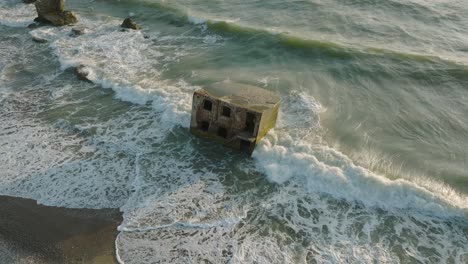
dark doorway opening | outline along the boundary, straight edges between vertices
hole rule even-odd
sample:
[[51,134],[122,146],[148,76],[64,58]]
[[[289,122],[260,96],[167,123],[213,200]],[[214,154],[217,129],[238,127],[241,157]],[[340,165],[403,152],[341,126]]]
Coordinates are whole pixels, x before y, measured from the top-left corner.
[[201,130],[205,132],[208,131],[209,127],[209,122],[203,121],[201,123]]
[[243,152],[250,154],[251,152],[251,142],[244,140],[240,140],[240,150]]
[[212,102],[208,100],[204,100],[204,103],[203,108],[206,110],[211,111],[212,109]]
[[223,127],[219,127],[218,130],[218,131],[217,135],[221,137],[226,138],[228,133],[227,129]]
[[254,133],[255,125],[255,114],[248,112],[246,115],[245,131],[250,132],[248,133],[252,134]]

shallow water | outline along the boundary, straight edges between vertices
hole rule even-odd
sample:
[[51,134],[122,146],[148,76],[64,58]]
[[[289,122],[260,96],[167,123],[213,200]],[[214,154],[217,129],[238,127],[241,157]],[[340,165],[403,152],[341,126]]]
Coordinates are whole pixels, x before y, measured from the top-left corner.
[[[75,208],[119,208],[125,215],[116,244],[118,258],[125,263],[179,262],[286,263],[372,263],[464,263],[468,261],[468,161],[468,107],[466,103],[468,78],[466,5],[462,2],[392,1],[381,3],[374,1],[228,1],[95,1],[91,2],[67,1],[66,6],[79,14],[79,24],[87,28],[85,36],[70,36],[70,27],[25,29],[34,17],[34,8],[11,0],[3,0],[0,4],[0,120],[0,194],[32,198],[43,204]],[[262,140],[251,158],[194,137],[188,133],[192,92],[202,85],[227,80],[261,86],[281,94],[283,101],[277,127]],[[119,26],[123,18],[130,15],[144,27],[142,31],[121,32]],[[78,81],[70,68],[82,64],[90,71],[91,83]],[[47,39],[47,44],[32,43],[31,36]]]

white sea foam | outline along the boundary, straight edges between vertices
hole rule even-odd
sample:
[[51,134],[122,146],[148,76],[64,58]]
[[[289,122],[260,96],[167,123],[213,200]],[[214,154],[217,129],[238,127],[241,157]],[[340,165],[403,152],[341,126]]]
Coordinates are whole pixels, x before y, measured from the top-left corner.
[[[462,227],[467,224],[462,221],[448,223],[436,217],[418,214],[413,211],[410,215],[398,212],[379,212],[379,210],[357,205],[353,203],[340,202],[328,196],[315,193],[300,195],[290,195],[298,192],[301,187],[286,186],[264,202],[269,218],[284,222],[292,231],[278,235],[282,241],[289,241],[289,234],[300,234],[303,251],[292,251],[297,257],[296,263],[310,263],[312,259],[319,263],[328,262],[347,262],[372,263],[376,261],[380,263],[399,263],[402,259],[413,258],[423,263],[434,262],[442,263],[451,261],[462,263],[466,258],[465,252],[468,248],[465,244],[468,238]],[[294,243],[287,248],[294,248]]]
[[189,22],[195,25],[203,24],[206,23],[206,19],[191,15],[190,14],[187,18]]
[[[222,226],[227,227],[239,221],[242,217],[242,212],[228,208],[226,203],[221,202],[223,199],[223,191],[218,181],[208,182],[205,174],[202,180],[196,181],[187,185],[178,186],[174,191],[168,191],[155,190],[157,194],[151,195],[142,195],[143,200],[137,206],[126,204],[125,220],[119,228],[120,231],[132,232],[139,231],[150,231],[156,229],[169,227],[204,228],[211,228],[217,226]],[[188,175],[195,176],[192,178],[200,178],[192,173],[184,172]],[[175,174],[171,176],[177,177]],[[148,188],[147,186],[142,188]]]
[[447,192],[442,193],[432,192],[407,180],[390,180],[353,164],[354,163],[341,153],[333,149],[322,146],[315,146],[303,141],[297,141],[283,133],[273,133],[262,142],[254,154],[260,169],[264,170],[271,180],[280,184],[290,180],[297,184],[304,185],[308,192],[326,192],[338,198],[344,198],[348,200],[361,202],[369,206],[376,206],[388,209],[398,208],[405,209],[426,210],[439,215],[454,213],[465,214],[467,209],[467,198],[454,193],[450,196],[446,196]]
[[[173,261],[180,262],[192,260],[196,262],[202,258],[217,262],[222,261],[227,257],[221,253],[227,248],[233,246],[233,239],[228,235],[239,222],[246,217],[246,211],[239,202],[232,201],[219,180],[219,176],[206,171],[196,172],[194,171],[192,162],[180,162],[168,157],[156,155],[156,163],[140,172],[145,181],[143,186],[129,201],[123,208],[125,208],[124,221],[119,228],[120,233],[117,239],[116,245],[121,263],[161,262],[168,262]],[[153,249],[157,250],[159,254],[150,254]],[[163,176],[155,178],[154,171]],[[142,161],[142,166],[146,163]]]
[[[255,177],[252,169],[245,168],[246,159],[235,165],[203,157],[191,145],[184,135],[173,135],[176,140],[168,138],[175,126],[188,126],[192,87],[182,81],[164,81],[161,76],[167,62],[175,62],[186,53],[180,50],[166,50],[167,46],[145,39],[140,31],[120,32],[118,20],[88,21],[84,18],[80,21],[90,29],[85,35],[74,38],[69,35],[69,28],[42,28],[32,31],[32,35],[47,38],[63,69],[84,64],[93,82],[114,90],[117,98],[140,105],[152,105],[152,111],[131,110],[110,120],[73,125],[66,121],[58,121],[53,128],[26,118],[23,124],[15,119],[1,124],[15,129],[6,132],[0,151],[13,155],[0,155],[2,178],[0,193],[32,198],[49,205],[98,208],[105,207],[120,207],[125,216],[116,243],[117,260],[121,263],[182,262],[199,261],[242,263],[255,261],[259,263],[328,262],[397,262],[398,253],[426,262],[425,249],[435,251],[438,260],[447,261],[451,254],[461,263],[466,259],[466,233],[456,223],[451,226],[429,216],[416,214],[420,211],[441,215],[466,209],[466,198],[450,192],[444,193],[404,180],[393,181],[357,166],[346,156],[334,149],[315,143],[315,134],[320,135],[319,113],[324,110],[319,102],[305,92],[293,91],[285,98],[277,129],[269,134],[254,153],[257,166],[272,181],[283,185],[276,191],[266,191],[250,194],[246,191],[239,194],[236,185],[230,192],[221,180],[231,177],[236,166],[251,177]],[[58,100],[71,91],[70,87],[65,86],[50,91],[50,99]],[[94,131],[91,137],[81,137],[70,131]],[[159,41],[179,40],[185,36],[167,36]],[[411,218],[395,209],[413,209]],[[212,46],[216,41],[199,38],[201,42]],[[389,209],[388,213],[380,213],[374,207]],[[398,237],[406,237],[403,243]]]
[[[86,121],[73,124],[66,120],[58,120],[51,125],[34,118],[34,114],[39,111],[40,105],[30,103],[45,101],[40,96],[32,98],[27,89],[24,93],[13,93],[8,95],[2,103],[2,131],[0,135],[0,177],[2,181],[0,188],[0,194],[30,198],[47,205],[84,208],[119,208],[133,200],[129,198],[131,191],[138,190],[144,187],[143,183],[139,183],[139,155],[151,149],[151,145],[161,141],[167,136],[168,128],[162,127],[161,116],[156,116],[154,112],[148,109],[131,108],[120,114],[116,114],[109,120],[101,120],[100,114],[82,117]],[[106,118],[106,110],[99,104],[88,105],[83,99],[72,100],[70,93],[83,93],[79,86],[70,87],[62,86],[60,80],[45,85],[51,92],[41,93],[44,98],[49,94],[49,98],[57,101],[58,108],[74,105],[76,110],[81,108],[81,104],[86,109],[92,108],[103,112],[103,117]],[[104,103],[105,108],[113,106]],[[175,165],[175,172],[180,172]]]
[[[59,59],[62,69],[84,65],[89,73],[88,78],[93,82],[100,85],[104,88],[110,88],[114,90],[118,99],[142,105],[150,102],[156,112],[161,113],[162,121],[168,123],[168,127],[175,125],[187,126],[189,117],[191,93],[195,88],[182,81],[171,83],[160,78],[161,72],[167,62],[176,61],[184,53],[177,50],[171,51],[159,51],[166,48],[160,47],[151,40],[145,39],[141,31],[120,31],[118,20],[108,20],[99,22],[83,19],[79,22],[89,29],[87,34],[75,38],[69,35],[69,28],[41,28],[30,32],[34,36],[45,38],[51,42],[51,47]],[[166,41],[172,41],[169,37]]]
[[[172,222],[158,226],[122,227],[116,242],[120,263],[135,263],[168,262],[181,263],[201,261],[239,263],[296,263],[325,262],[398,263],[401,257],[412,258],[424,263],[432,261],[443,262],[451,260],[462,263],[466,258],[467,241],[466,232],[462,228],[465,223],[456,221],[448,223],[436,217],[413,214],[389,213],[351,203],[341,202],[329,196],[313,193],[301,195],[301,187],[288,185],[267,196],[250,200],[249,213],[226,224],[224,219],[202,223],[194,218],[195,222]],[[212,200],[209,194],[205,201],[213,201],[207,205],[204,201],[198,206],[192,203],[204,199],[205,192],[198,190],[205,185],[198,183],[193,187],[188,186],[154,202],[136,223],[159,223],[167,215],[183,217],[194,207],[203,208],[211,208],[219,206],[218,199]],[[172,201],[176,201],[177,205],[172,206]],[[171,195],[174,199],[167,200]],[[162,204],[165,199],[168,203]]]
[[[318,113],[322,110],[321,104],[303,92],[292,92],[286,99],[280,118],[277,131],[273,133],[262,142],[254,154],[260,168],[265,171],[270,179],[281,184],[291,179],[307,184],[309,191],[323,191],[346,199],[357,200],[371,206],[379,206],[391,208],[423,208],[444,213],[449,210],[446,206],[464,209],[466,198],[454,195],[450,197],[431,192],[407,180],[392,181],[354,165],[352,161],[336,150],[322,146],[314,146],[304,137],[312,134],[319,125]],[[157,77],[161,74],[158,69],[164,66],[162,62],[177,59],[177,55],[161,53],[150,41],[143,38],[143,34],[139,31],[119,32],[117,21],[106,21],[97,26],[92,22],[83,20],[84,26],[94,24],[93,30],[77,38],[68,37],[68,29],[47,28],[35,30],[32,34],[49,40],[60,61],[63,68],[84,64],[90,73],[88,78],[106,88],[112,88],[116,93],[117,98],[142,105],[151,102],[155,111],[161,114],[162,120],[168,124],[162,127],[169,128],[175,125],[187,126],[189,118],[191,92],[194,88],[182,82],[170,84]],[[394,197],[390,201],[387,197]]]
[[[175,61],[186,53],[177,46],[169,45],[176,38],[171,36],[155,41],[145,39],[141,31],[129,31],[121,32],[119,20],[106,18],[102,20],[92,21],[82,18],[79,23],[88,29],[85,35],[77,37],[71,36],[69,27],[44,27],[31,31],[31,35],[47,39],[63,70],[83,64],[89,72],[88,78],[95,83],[115,91],[115,96],[119,99],[141,105],[152,105],[152,115],[138,110],[104,122],[71,125],[67,121],[59,122],[55,128],[25,118],[25,123],[34,124],[35,128],[9,134],[8,144],[3,146],[1,150],[8,151],[4,148],[17,146],[10,156],[2,156],[3,177],[4,181],[1,192],[5,194],[31,198],[48,205],[95,208],[110,207],[120,207],[125,203],[129,204],[137,198],[128,200],[130,191],[136,191],[135,198],[143,192],[136,176],[138,171],[138,156],[148,151],[148,142],[155,145],[167,136],[175,126],[188,126],[191,94],[195,88],[182,81],[169,82],[161,79],[161,71],[167,63]],[[50,99],[66,106],[68,94],[73,92],[70,86],[52,88],[48,85]],[[61,134],[69,128],[74,131],[95,131],[91,138],[84,139],[73,135]],[[196,40],[203,45],[212,45],[212,40],[207,43],[202,37]],[[10,119],[16,125],[17,130],[23,123]],[[14,162],[25,160],[27,164],[20,165]],[[48,82],[52,81],[59,75],[54,75]],[[60,152],[64,148],[71,152]],[[132,205],[143,206],[137,202]],[[124,207],[130,211],[132,207]],[[53,140],[59,138],[64,140]]]
[[37,16],[34,4],[25,4],[21,1],[11,0],[3,0],[0,3],[0,24],[11,27],[24,27],[32,23],[35,17]]
[[339,151],[321,144],[314,144],[309,135],[319,132],[315,129],[319,126],[318,114],[322,109],[319,103],[312,98],[304,94],[294,92],[287,100],[280,115],[280,120],[278,128],[270,133],[259,145],[253,155],[260,170],[264,171],[271,181],[281,184],[289,181],[293,184],[303,185],[307,192],[324,192],[332,195],[337,198],[343,198],[349,201],[357,201],[372,207],[376,206],[387,209],[411,209],[431,212],[443,216],[449,214],[466,214],[468,209],[468,198],[452,191],[434,188],[428,189],[406,179],[391,180],[354,164],[352,160]]
[[232,23],[239,22],[240,20],[240,18],[227,19],[223,18],[224,19],[213,17],[209,17],[204,14],[203,16],[196,13],[190,12],[186,12],[188,13],[187,18],[188,22],[195,25],[202,25],[208,23],[206,22],[215,23],[223,22],[228,23]]
[[76,208],[116,208],[121,206],[128,196],[126,180],[128,176],[132,174],[131,156],[122,154],[123,152],[116,147],[105,147],[93,152],[81,153],[76,151],[86,144],[90,144],[78,136],[64,132],[60,129],[57,129],[37,123],[34,119],[24,118],[15,121],[10,114],[8,120],[2,120],[3,131],[1,135],[2,146],[0,148],[0,177],[2,181],[0,188],[0,194],[35,199],[40,203],[49,205]]
[[325,110],[319,102],[305,92],[300,92],[296,90],[292,90],[288,95],[283,97],[282,107],[277,122],[276,129],[280,131],[286,131],[293,139],[302,139],[307,136],[307,140],[314,140],[311,138],[321,136],[317,132],[320,130],[320,121],[319,114]]

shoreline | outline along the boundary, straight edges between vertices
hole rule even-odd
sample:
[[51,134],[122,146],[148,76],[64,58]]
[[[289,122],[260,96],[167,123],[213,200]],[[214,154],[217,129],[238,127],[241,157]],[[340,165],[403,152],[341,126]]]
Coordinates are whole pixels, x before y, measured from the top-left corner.
[[118,233],[117,226],[122,222],[122,213],[117,209],[73,209],[40,205],[34,200],[5,196],[0,196],[0,255],[3,256],[0,263],[117,263],[115,247],[115,240]]

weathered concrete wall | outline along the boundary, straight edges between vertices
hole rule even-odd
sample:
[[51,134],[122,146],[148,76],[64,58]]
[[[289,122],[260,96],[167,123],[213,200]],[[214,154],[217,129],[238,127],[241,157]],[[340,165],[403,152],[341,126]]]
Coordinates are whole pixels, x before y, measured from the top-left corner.
[[[236,136],[243,131],[245,127],[246,109],[245,109],[228,104],[215,98],[210,97],[202,92],[195,92],[193,98],[191,124],[191,132],[199,136],[211,139],[233,148],[240,149],[240,141]],[[231,108],[231,114],[229,118],[222,115],[222,110],[224,106]],[[204,110],[204,100],[208,100],[212,102],[212,111]],[[225,128],[227,132],[226,138],[218,136],[218,129],[221,127]],[[208,122],[210,125],[208,131],[203,131],[201,125],[203,121]],[[256,117],[259,121],[260,116]]]
[[[191,127],[201,129],[201,122],[206,121],[210,123],[210,127],[207,133],[217,134],[217,129],[221,126],[225,128],[230,132],[237,130],[243,129],[242,121],[243,122],[241,110],[243,109],[238,109],[227,104],[217,99],[209,97],[205,94],[196,92],[193,98]],[[231,117],[224,117],[222,114],[222,110],[223,106],[228,106],[231,110]],[[212,101],[212,107],[211,111],[205,110],[204,107],[204,101],[207,100]],[[228,137],[229,137],[231,133],[228,133]]]
[[[194,93],[192,107],[192,113],[190,130],[193,134],[213,140],[235,149],[241,149],[241,142],[244,140],[251,143],[251,146],[247,152],[251,153],[255,147],[256,143],[275,125],[279,107],[279,103],[273,106],[273,108],[259,112],[236,105],[234,105],[210,96],[205,90],[199,90]],[[255,117],[254,122],[253,133],[246,132],[246,127],[247,113],[252,113]],[[221,127],[227,129],[227,135],[225,138],[218,135],[218,129]],[[209,100],[212,104],[212,111],[204,110],[204,104],[205,100]],[[223,107],[228,107],[232,110],[230,117],[223,116]],[[207,131],[202,131],[202,122],[209,122],[209,127]]]
[[257,136],[257,142],[261,140],[268,132],[271,129],[275,127],[279,110],[280,104],[281,103],[277,103],[274,107],[264,112],[262,116],[262,119],[259,126],[259,130]]

